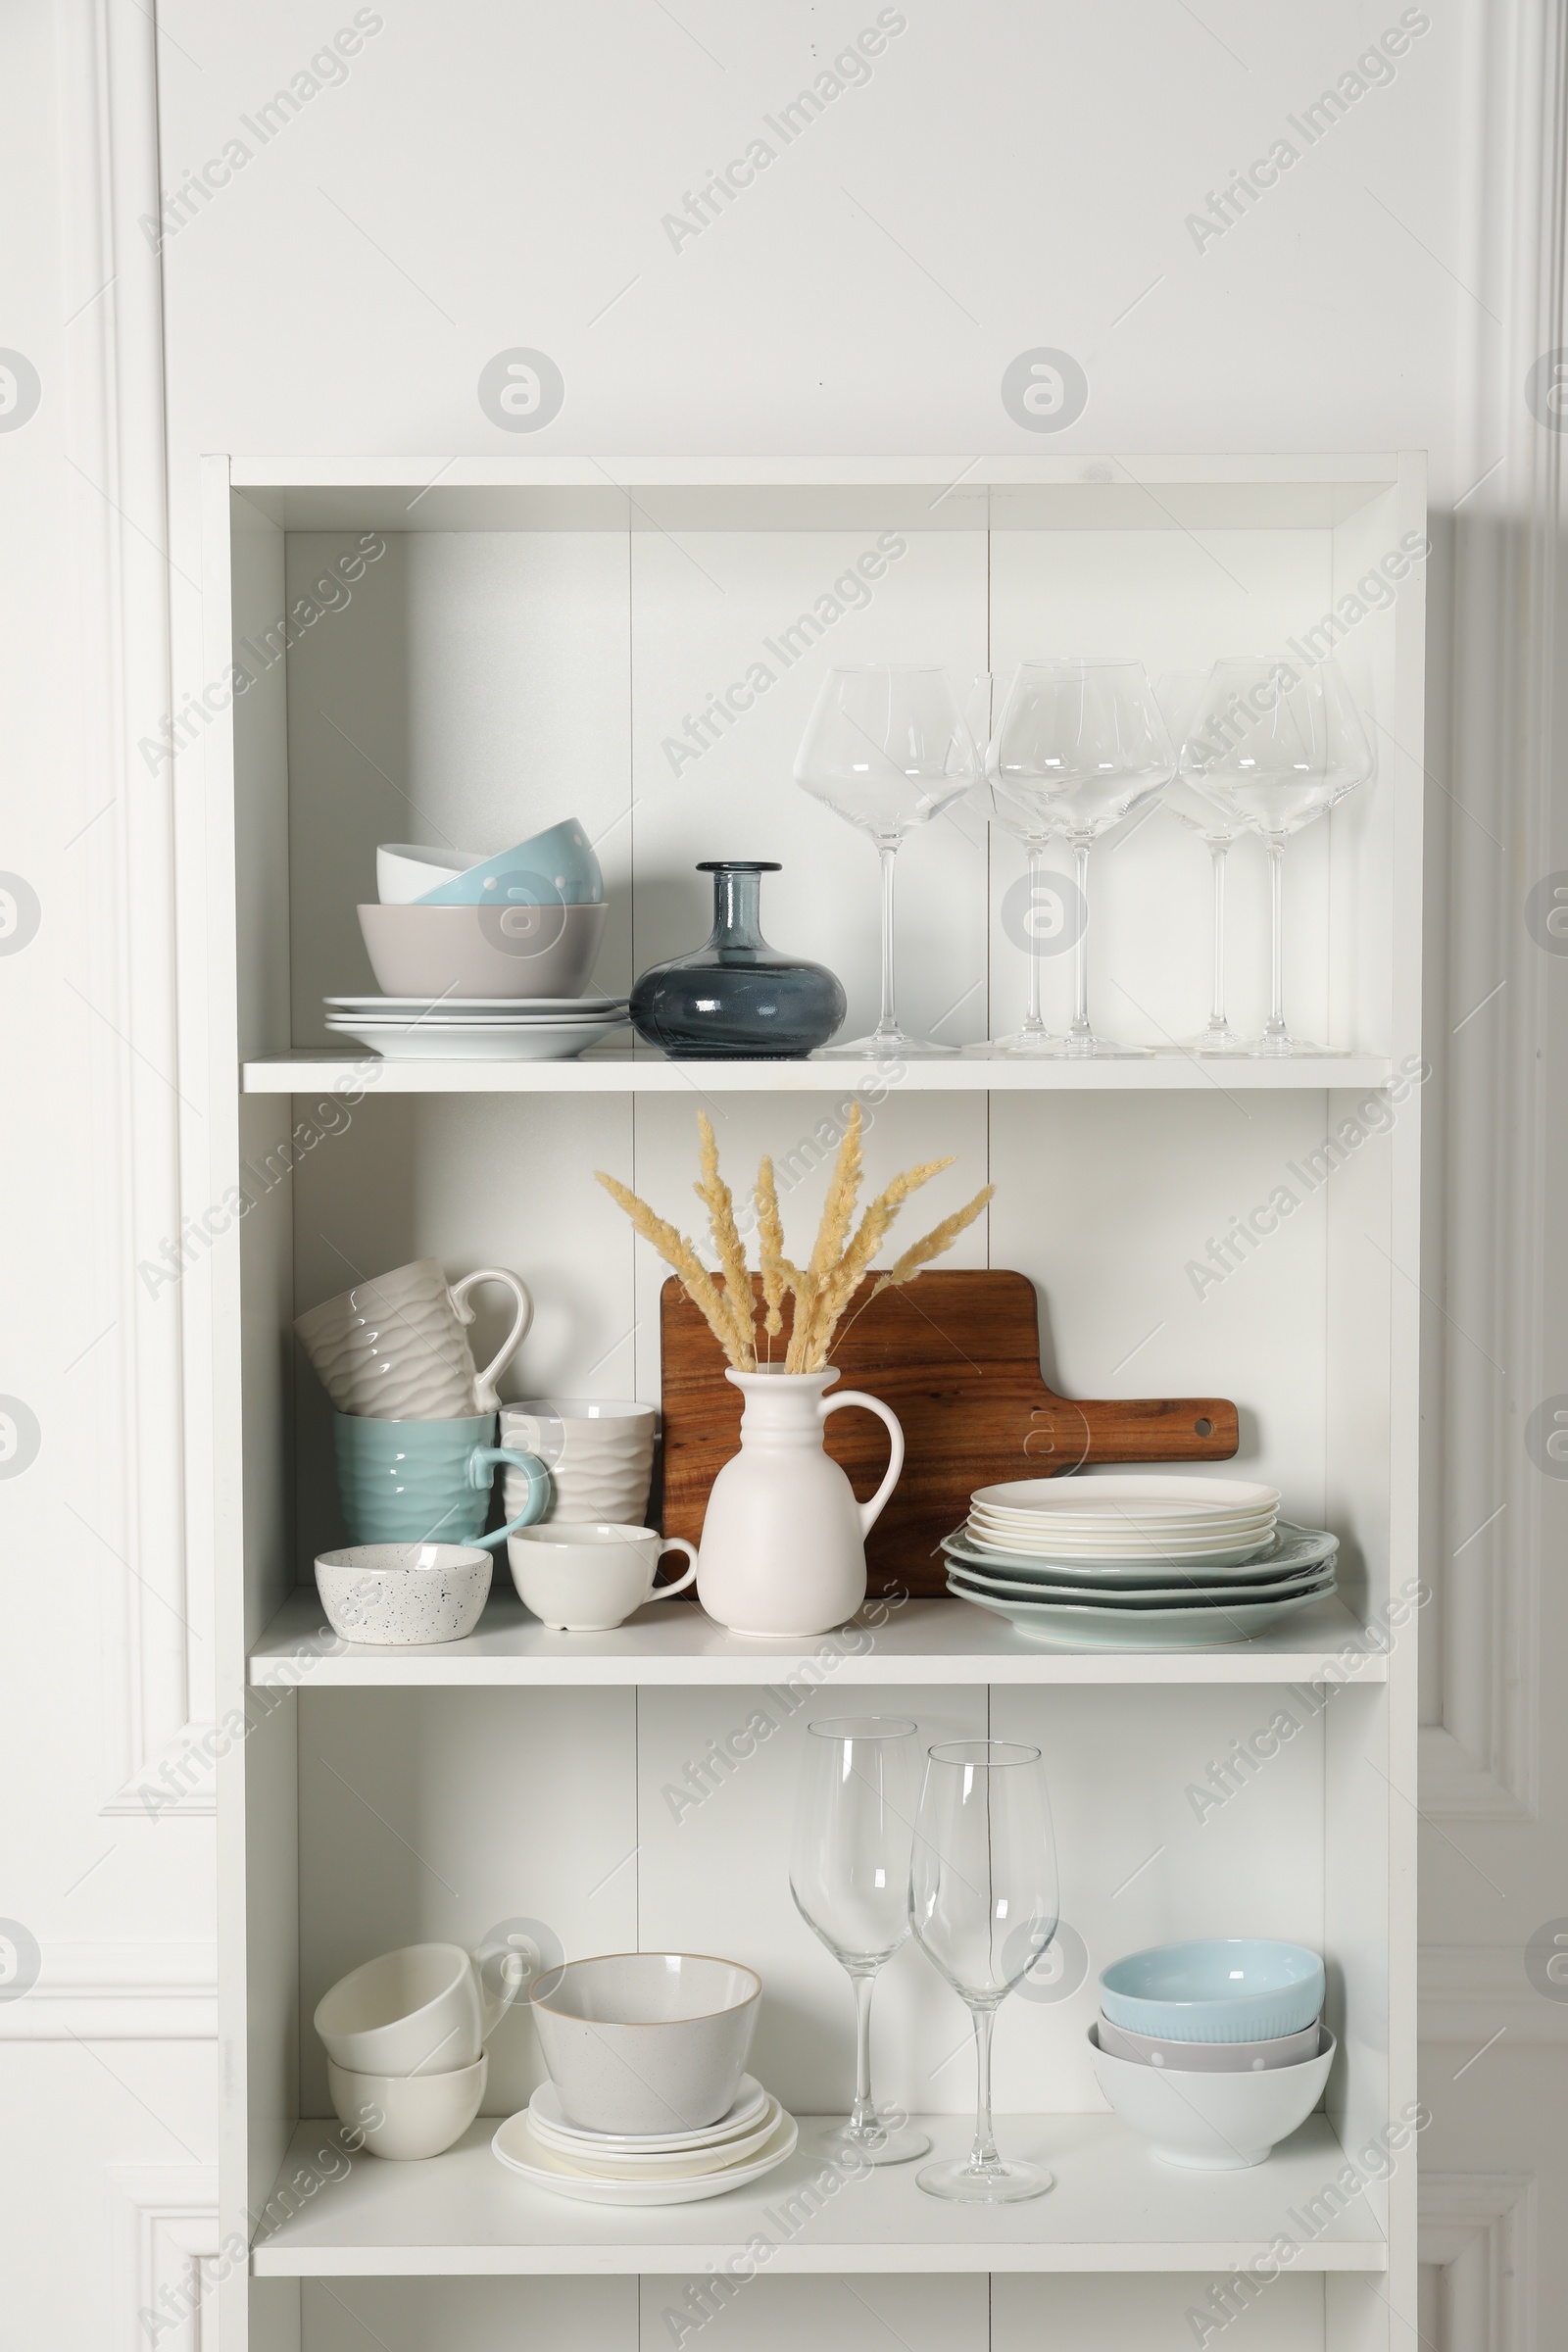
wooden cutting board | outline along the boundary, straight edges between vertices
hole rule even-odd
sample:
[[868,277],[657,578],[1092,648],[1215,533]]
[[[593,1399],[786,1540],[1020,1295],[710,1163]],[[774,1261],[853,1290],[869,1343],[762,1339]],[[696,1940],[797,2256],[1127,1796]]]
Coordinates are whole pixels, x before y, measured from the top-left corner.
[[[863,1389],[887,1402],[899,1416],[906,1440],[904,1472],[866,1545],[872,1592],[900,1586],[911,1593],[941,1593],[947,1585],[939,1538],[963,1524],[973,1489],[994,1482],[1067,1473],[1085,1464],[1218,1461],[1234,1457],[1239,1438],[1236,1404],[1216,1397],[1067,1400],[1050,1390],[1041,1373],[1037,1299],[1032,1281],[1017,1272],[995,1270],[925,1271],[844,1321],[832,1353],[843,1389]],[[718,1470],[739,1448],[742,1396],[725,1378],[726,1360],[699,1311],[672,1276],[662,1292],[663,1532],[699,1543],[709,1491]],[[849,1408],[828,1420],[824,1441],[862,1499],[873,1492],[887,1467],[887,1433],[875,1416]],[[787,1344],[791,1302],[785,1300],[785,1336],[773,1343],[780,1357]],[[868,1276],[856,1300],[863,1301],[875,1277]]]

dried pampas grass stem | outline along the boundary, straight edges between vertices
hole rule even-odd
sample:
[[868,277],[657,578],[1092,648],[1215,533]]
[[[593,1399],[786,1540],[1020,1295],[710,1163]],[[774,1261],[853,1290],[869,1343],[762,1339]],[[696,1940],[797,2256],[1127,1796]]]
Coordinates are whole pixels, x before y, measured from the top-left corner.
[[[907,1197],[953,1163],[950,1157],[922,1163],[894,1177],[854,1223],[862,1176],[860,1106],[855,1103],[843,1137],[809,1263],[803,1269],[786,1257],[773,1162],[765,1156],[760,1166],[755,1191],[760,1252],[763,1327],[769,1341],[783,1333],[782,1304],[786,1290],[793,1298],[793,1323],[783,1370],[802,1374],[825,1369],[838,1326]],[[598,1180],[673,1270],[736,1369],[754,1371],[758,1365],[755,1299],[729,1188],[720,1175],[716,1142],[707,1113],[699,1113],[700,1178],[694,1188],[709,1212],[710,1232],[723,1286],[703,1263],[691,1242],[617,1180],[600,1170]],[[996,1188],[989,1186],[909,1248],[874,1285],[865,1305],[885,1289],[902,1285],[951,1246],[990,1201]]]

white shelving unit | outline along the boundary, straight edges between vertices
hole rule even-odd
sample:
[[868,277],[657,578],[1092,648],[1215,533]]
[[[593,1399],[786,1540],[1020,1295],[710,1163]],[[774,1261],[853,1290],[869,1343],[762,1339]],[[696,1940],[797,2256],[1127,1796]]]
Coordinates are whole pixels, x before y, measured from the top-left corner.
[[[224,2352],[345,2352],[370,2323],[394,2352],[479,2352],[514,2336],[631,2352],[667,2298],[630,2280],[703,2282],[759,2232],[777,2240],[760,2283],[706,2325],[712,2352],[747,2352],[817,2324],[811,2280],[992,2273],[992,2296],[942,2304],[945,2352],[1004,2352],[1058,2328],[1142,2344],[1164,2276],[1175,2315],[1284,2237],[1296,2248],[1245,2329],[1276,2352],[1393,2352],[1416,2322],[1414,2158],[1344,2168],[1415,2100],[1413,1894],[1423,627],[1424,471],[1418,458],[730,462],[654,468],[538,460],[431,463],[207,460],[205,588],[213,694],[204,872],[185,904],[210,940],[210,1050],[202,1086],[212,1249],[189,1279],[207,1304],[222,1719],[247,1726],[220,1766],[223,2152]],[[339,1533],[325,1401],[292,1358],[292,1316],[359,1276],[418,1255],[518,1268],[538,1305],[513,1393],[659,1396],[657,1266],[590,1179],[610,1167],[670,1208],[691,1179],[693,1108],[710,1106],[732,1181],[771,1150],[784,1173],[786,1225],[809,1228],[849,1100],[865,1104],[870,1173],[951,1152],[934,1217],[991,1178],[998,1196],[957,1261],[1020,1268],[1038,1285],[1046,1374],[1063,1395],[1227,1394],[1241,1408],[1240,1469],[1280,1484],[1292,1515],[1341,1534],[1342,1591],[1252,1644],[1160,1654],[1052,1654],[960,1601],[912,1599],[818,1644],[746,1642],[672,1605],[607,1637],[550,1637],[500,1590],[471,1639],[440,1649],[377,1652],[323,1639],[309,1563]],[[1157,813],[1096,853],[1093,979],[1098,1020],[1160,1051],[1148,1062],[676,1065],[621,1046],[560,1064],[383,1063],[327,1040],[319,999],[368,984],[355,919],[380,839],[502,842],[573,811],[597,839],[612,905],[598,985],[615,987],[707,933],[705,856],[772,856],[764,930],[840,970],[863,1029],[877,956],[871,854],[786,780],[825,662],[926,657],[974,672],[1040,651],[1135,650],[1155,673],[1309,636],[1326,612],[1380,751],[1377,784],[1299,838],[1286,887],[1291,1017],[1345,1050],[1338,1059],[1212,1065],[1171,1049],[1207,1011],[1207,902],[1202,849]],[[1043,1746],[1056,1813],[1065,1917],[1088,1957],[1086,1981],[1007,2003],[999,2026],[1000,2136],[1057,2172],[1047,2198],[986,2216],[932,2205],[902,2171],[856,2185],[809,2221],[774,2230],[846,2086],[850,2006],[841,1974],[795,1917],[781,1868],[801,1724],[844,1688],[917,1718],[932,1737],[988,1728]],[[327,1983],[370,1953],[428,1936],[466,1942],[524,1918],[571,1951],[685,1945],[754,1962],[767,1986],[754,2065],[806,2124],[797,2157],[759,2189],[690,2208],[612,2214],[540,2197],[495,2164],[487,2140],[540,2075],[526,2018],[509,2017],[494,2042],[486,2121],[431,2164],[379,2164],[339,2149],[310,2014]],[[1322,2112],[1262,2169],[1224,2177],[1168,2173],[1102,2108],[1084,2048],[1098,1968],[1144,1942],[1209,1932],[1291,1936],[1324,1950],[1340,2055]],[[1018,854],[961,808],[901,860],[901,1010],[959,1046],[1010,1024],[1027,977],[1005,910]],[[958,2145],[970,2089],[962,2011],[909,1951],[878,1991],[878,2084]],[[1262,877],[1245,843],[1231,861],[1233,1017],[1256,1024],[1262,960]],[[683,1803],[689,1766],[760,1704],[776,1728],[743,1768]],[[731,728],[690,724],[759,662],[773,673]],[[888,559],[865,600],[842,586],[868,544]],[[1398,592],[1357,591],[1403,545]],[[783,662],[780,633],[807,614],[806,651]],[[399,2281],[399,2302],[355,2303],[375,2279]]]

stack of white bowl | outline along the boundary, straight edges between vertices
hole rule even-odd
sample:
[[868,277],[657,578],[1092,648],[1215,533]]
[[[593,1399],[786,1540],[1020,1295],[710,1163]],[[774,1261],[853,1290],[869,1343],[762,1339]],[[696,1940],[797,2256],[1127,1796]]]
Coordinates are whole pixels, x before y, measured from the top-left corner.
[[492,2145],[499,2162],[534,2184],[578,2201],[610,2205],[664,2205],[711,2198],[763,2178],[792,2154],[799,2131],[778,2100],[745,2071],[760,2005],[760,1981],[751,1969],[725,1960],[691,1954],[622,1953],[564,1964],[538,1979],[529,1995],[550,2081],[496,2132]]
[[489,1993],[469,1953],[455,1944],[425,1943],[391,1951],[359,1967],[334,1984],[318,2005],[313,2022],[327,2053],[329,2089],[335,2111],[351,2134],[350,2144],[382,2158],[422,2159],[441,2154],[464,2134],[479,2111],[487,2080],[488,2057],[483,2044],[509,2003]]
[[626,1022],[625,999],[585,994],[604,936],[608,914],[600,864],[581,822],[569,818],[495,856],[385,844],[377,852],[378,902],[358,907],[361,935],[381,993],[327,997],[325,1025],[332,1034],[355,1038],[389,1058],[534,1059],[570,1057]]
[[1291,1611],[1334,1589],[1337,1538],[1279,1520],[1280,1493],[1256,1482],[1155,1474],[1115,1474],[1008,1482],[975,1491],[966,1527],[944,1540],[951,1592],[1004,1615],[1029,1635],[1058,1647],[1155,1649],[1212,1644],[1253,1638]]
[[1304,1947],[1264,1939],[1228,1937],[1158,1946],[1124,1956],[1101,1974],[1102,2014],[1089,2035],[1096,2078],[1114,2111],[1149,2140],[1160,2161],[1187,2169],[1225,2170],[1254,2167],[1309,2117],[1323,2091],[1335,2056],[1335,2038],[1320,2022],[1326,1980],[1322,1958]]

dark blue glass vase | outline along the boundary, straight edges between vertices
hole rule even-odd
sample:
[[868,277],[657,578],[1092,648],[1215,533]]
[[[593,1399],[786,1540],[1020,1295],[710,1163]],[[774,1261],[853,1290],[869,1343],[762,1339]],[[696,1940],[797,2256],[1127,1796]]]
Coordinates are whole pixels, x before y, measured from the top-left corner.
[[707,945],[683,956],[649,968],[638,978],[630,998],[630,1017],[640,1035],[674,1058],[803,1058],[833,1036],[844,1021],[848,1002],[838,978],[820,964],[781,956],[764,941],[760,928],[760,876],[781,869],[771,861],[705,861],[696,869],[714,876],[714,925]]

